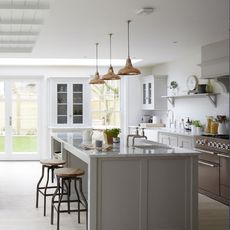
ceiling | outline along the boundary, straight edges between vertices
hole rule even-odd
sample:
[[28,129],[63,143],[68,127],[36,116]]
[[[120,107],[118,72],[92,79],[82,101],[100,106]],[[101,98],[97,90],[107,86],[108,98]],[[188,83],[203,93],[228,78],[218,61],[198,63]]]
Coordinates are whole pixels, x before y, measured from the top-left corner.
[[[130,31],[130,52],[132,58],[143,59],[136,66],[148,66],[160,63],[171,61],[186,55],[191,55],[200,52],[201,46],[214,42],[228,38],[229,29],[228,26],[228,0],[124,0],[80,0],[61,0],[47,1],[46,9],[36,9],[46,13],[48,9],[48,16],[41,14],[37,20],[45,21],[40,25],[33,26],[31,31],[38,32],[38,36],[32,38],[33,44],[29,52],[16,52],[13,50],[6,52],[0,50],[0,58],[74,58],[78,59],[95,57],[95,43],[99,41],[99,58],[109,58],[109,33],[113,33],[112,42],[112,58],[117,59],[123,59],[127,57],[127,20],[131,18]],[[147,15],[137,15],[136,12],[143,7],[154,7],[154,13]],[[0,12],[1,17],[6,14],[8,9],[2,8]],[[10,0],[9,2],[26,2],[28,0]],[[0,33],[5,27],[0,25]],[[30,41],[29,35],[26,40]]]

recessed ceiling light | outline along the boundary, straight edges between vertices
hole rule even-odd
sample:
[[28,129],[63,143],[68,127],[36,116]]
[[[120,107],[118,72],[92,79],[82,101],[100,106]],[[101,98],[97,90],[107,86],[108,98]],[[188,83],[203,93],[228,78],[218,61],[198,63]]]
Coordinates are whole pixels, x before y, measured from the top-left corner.
[[152,13],[154,9],[153,7],[144,7],[140,9],[135,13],[138,15],[144,14],[147,15]]

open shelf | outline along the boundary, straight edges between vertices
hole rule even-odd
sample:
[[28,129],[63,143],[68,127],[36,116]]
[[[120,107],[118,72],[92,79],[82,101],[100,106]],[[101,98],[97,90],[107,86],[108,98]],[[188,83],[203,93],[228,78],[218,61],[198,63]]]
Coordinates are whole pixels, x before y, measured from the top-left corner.
[[204,93],[200,94],[194,94],[184,95],[166,96],[162,96],[162,98],[167,98],[167,99],[172,105],[173,107],[175,104],[175,99],[180,98],[192,98],[205,97],[209,98],[209,99],[214,106],[216,107],[217,103],[217,97],[218,93]]

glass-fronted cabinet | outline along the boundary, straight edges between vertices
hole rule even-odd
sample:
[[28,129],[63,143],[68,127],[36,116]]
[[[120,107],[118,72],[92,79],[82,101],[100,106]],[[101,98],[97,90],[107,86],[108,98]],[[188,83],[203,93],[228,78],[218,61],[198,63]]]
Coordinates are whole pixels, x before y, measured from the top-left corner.
[[80,84],[68,83],[57,83],[56,86],[56,124],[58,125],[62,125],[83,124],[83,84],[79,83]]
[[167,94],[167,76],[165,75],[159,75],[155,76],[151,75],[150,76],[146,76],[142,78],[142,109],[145,110],[167,110],[167,101],[165,100],[166,99],[161,97],[166,94]]

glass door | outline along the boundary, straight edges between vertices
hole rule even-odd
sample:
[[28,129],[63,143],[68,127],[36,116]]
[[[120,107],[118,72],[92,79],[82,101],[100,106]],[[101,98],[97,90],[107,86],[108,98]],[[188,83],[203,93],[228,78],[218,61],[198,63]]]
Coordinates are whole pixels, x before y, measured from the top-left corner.
[[0,153],[1,151],[0,159],[15,160],[30,160],[39,158],[38,154],[39,138],[38,134],[39,126],[39,121],[38,116],[39,108],[38,93],[39,95],[38,86],[38,82],[34,81],[22,80],[6,80],[0,83],[0,106],[1,110],[0,115]]

